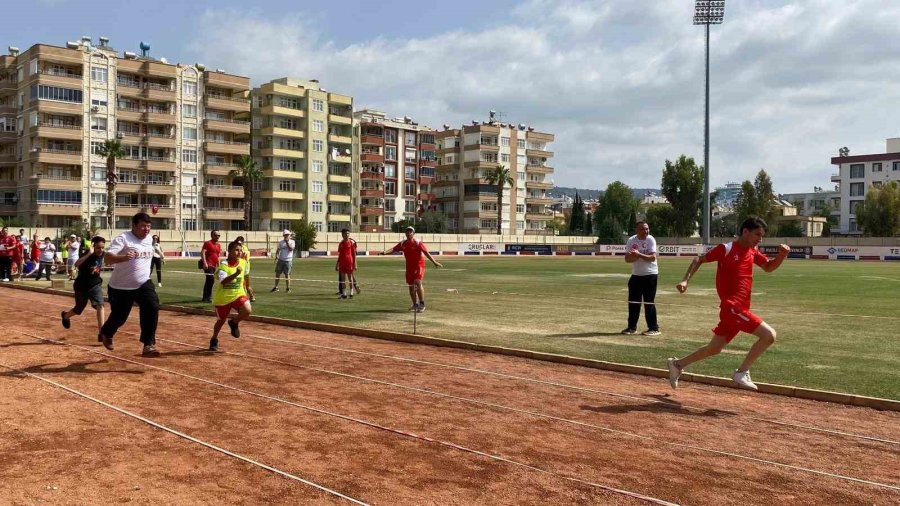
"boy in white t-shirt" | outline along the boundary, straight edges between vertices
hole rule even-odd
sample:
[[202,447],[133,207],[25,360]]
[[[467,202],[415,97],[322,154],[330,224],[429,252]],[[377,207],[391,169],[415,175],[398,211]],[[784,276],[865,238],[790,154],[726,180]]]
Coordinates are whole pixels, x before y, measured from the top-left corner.
[[621,333],[626,334],[635,334],[642,305],[644,306],[645,316],[648,329],[641,334],[647,336],[660,335],[655,304],[658,279],[657,250],[656,240],[649,234],[649,225],[642,220],[636,223],[636,234],[627,240],[625,261],[632,265],[632,273],[628,283],[628,325]]

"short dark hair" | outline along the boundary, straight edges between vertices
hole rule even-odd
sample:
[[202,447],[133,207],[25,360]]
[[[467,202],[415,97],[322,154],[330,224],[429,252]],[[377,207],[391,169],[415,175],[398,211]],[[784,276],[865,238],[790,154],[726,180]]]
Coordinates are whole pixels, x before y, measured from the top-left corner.
[[219,234],[219,230],[217,229],[213,229],[209,232],[212,234]]
[[757,229],[762,228],[765,232],[768,227],[767,223],[761,218],[756,216],[750,216],[742,223],[739,230],[741,235],[745,229],[749,231],[753,231]]
[[227,251],[229,251],[235,248],[239,248],[238,249],[242,248],[242,244],[240,241],[234,240],[229,243],[227,247]]
[[142,212],[137,212],[132,218],[132,225],[137,225],[141,223],[152,223],[150,216],[146,213]]
[[99,236],[95,236],[91,239],[91,243],[94,244],[96,244],[101,242],[105,243],[106,241],[107,240],[103,237],[98,235]]
[[647,225],[649,226],[647,222],[645,221],[637,221],[635,225],[635,227],[642,225]]
[[348,232],[346,233],[350,233],[350,230],[346,228],[342,228],[344,229],[341,229],[341,233]]
[[237,242],[244,242],[245,240],[246,239],[242,236],[237,236],[234,241]]

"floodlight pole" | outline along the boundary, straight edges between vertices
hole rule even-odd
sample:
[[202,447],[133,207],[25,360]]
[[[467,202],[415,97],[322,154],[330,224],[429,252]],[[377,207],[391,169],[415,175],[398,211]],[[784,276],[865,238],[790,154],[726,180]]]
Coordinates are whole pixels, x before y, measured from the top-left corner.
[[694,25],[705,24],[705,113],[704,136],[704,184],[702,230],[701,234],[704,245],[708,245],[710,241],[710,228],[711,222],[710,202],[709,137],[709,90],[710,75],[709,71],[710,49],[710,24],[722,24],[724,16],[724,0],[695,0],[695,14],[693,20]]

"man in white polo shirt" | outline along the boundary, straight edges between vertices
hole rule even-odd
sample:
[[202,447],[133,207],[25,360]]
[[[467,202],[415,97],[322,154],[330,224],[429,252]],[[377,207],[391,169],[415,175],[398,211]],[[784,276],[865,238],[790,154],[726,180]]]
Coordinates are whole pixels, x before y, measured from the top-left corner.
[[291,283],[290,275],[292,268],[292,262],[294,254],[295,242],[291,237],[291,230],[283,230],[283,239],[277,244],[275,275],[275,283],[270,292],[274,292],[278,291],[278,286],[282,273],[285,277],[286,293],[291,291],[290,281]]
[[111,311],[98,336],[98,340],[109,350],[113,350],[113,338],[118,329],[126,322],[134,304],[138,303],[140,314],[140,340],[143,344],[142,357],[158,357],[159,353],[155,346],[156,340],[155,335],[158,323],[159,301],[154,285],[150,279],[150,272],[153,254],[150,216],[142,212],[134,215],[132,219],[132,230],[119,235],[114,239],[105,256],[105,264],[116,266],[108,282],[108,293]]
[[642,304],[645,311],[645,317],[648,329],[641,334],[649,337],[660,335],[655,304],[658,278],[657,249],[655,238],[649,234],[649,225],[642,220],[636,223],[636,234],[627,240],[625,261],[632,265],[632,274],[628,283],[628,325],[621,333],[633,335],[636,331]]

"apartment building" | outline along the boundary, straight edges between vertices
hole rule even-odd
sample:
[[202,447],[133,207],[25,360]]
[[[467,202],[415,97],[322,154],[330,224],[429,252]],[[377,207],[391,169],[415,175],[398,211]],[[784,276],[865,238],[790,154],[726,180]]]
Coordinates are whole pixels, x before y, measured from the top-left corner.
[[262,230],[279,230],[291,227],[291,221],[305,219],[320,231],[335,231],[354,227],[353,173],[352,168],[353,143],[352,132],[352,97],[326,91],[317,80],[301,80],[284,76],[252,90],[252,153],[263,172],[263,179],[253,205],[255,227]]
[[868,188],[879,187],[889,181],[900,181],[900,138],[887,138],[885,153],[869,154],[850,156],[848,151],[842,150],[840,156],[831,158],[831,164],[838,166],[838,172],[831,176],[831,181],[837,185],[836,189],[839,193],[840,204],[839,213],[839,227],[832,233],[855,235],[863,233],[858,224],[855,215],[857,207],[864,201]]
[[152,215],[154,229],[241,228],[243,193],[230,174],[238,156],[249,153],[249,78],[207,70],[201,65],[170,64],[163,58],[149,57],[149,46],[141,43],[141,55],[127,51],[119,55],[102,36],[96,46],[88,36],[60,47],[38,43],[22,53],[15,47],[0,59],[0,188],[4,202],[15,204],[15,215],[34,226],[67,227],[76,222],[100,228],[106,225],[106,163],[96,150],[108,139],[119,138],[125,149],[125,157],[117,161],[119,175],[115,208],[117,228],[128,228],[131,215],[142,210]]
[[436,135],[438,164],[436,168],[436,178],[433,184],[436,209],[449,217],[451,231],[459,233],[496,233],[498,216],[496,186],[488,184],[485,178],[488,172],[500,165],[508,167],[515,184],[507,186],[504,192],[501,213],[501,228],[506,235],[546,234],[546,224],[554,218],[551,208],[554,200],[545,193],[554,186],[548,177],[554,170],[550,164],[553,154],[548,148],[555,138],[552,134],[539,132],[532,127],[499,122],[492,119],[486,122],[473,121],[471,125],[452,130],[447,124]]
[[354,135],[359,147],[359,153],[355,160],[358,164],[355,171],[358,175],[359,213],[360,217],[359,230],[363,232],[374,232],[389,231],[394,223],[407,219],[412,219],[426,210],[435,209],[433,187],[437,158],[436,154],[435,133],[429,127],[418,124],[408,117],[387,119],[385,112],[366,109],[354,113]]

